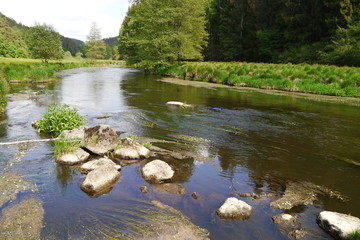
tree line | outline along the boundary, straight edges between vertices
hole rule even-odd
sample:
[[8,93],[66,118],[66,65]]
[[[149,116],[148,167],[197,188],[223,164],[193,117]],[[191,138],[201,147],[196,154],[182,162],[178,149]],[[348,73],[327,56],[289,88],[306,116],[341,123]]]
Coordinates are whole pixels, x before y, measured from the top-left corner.
[[242,61],[284,63],[317,63],[356,66],[360,66],[360,0],[315,0],[309,1],[287,0],[156,0],[135,0],[129,10],[120,30],[119,45],[119,53],[130,63],[171,63],[188,60],[227,61]]
[[89,34],[85,43],[79,40],[65,37],[61,35],[51,26],[47,24],[40,24],[36,23],[31,28],[18,23],[14,20],[0,13],[0,57],[25,58],[39,58],[46,62],[50,59],[70,58],[75,57],[80,58],[85,57],[93,59],[118,59],[117,47],[114,47],[114,38],[117,42],[117,37],[101,40],[101,29],[94,22],[91,28]]

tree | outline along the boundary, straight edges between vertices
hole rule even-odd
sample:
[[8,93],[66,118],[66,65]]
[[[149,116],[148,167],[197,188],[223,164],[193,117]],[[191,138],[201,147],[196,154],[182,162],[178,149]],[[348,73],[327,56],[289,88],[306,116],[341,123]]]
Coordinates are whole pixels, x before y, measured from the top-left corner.
[[52,26],[45,24],[39,25],[41,24],[35,24],[35,26],[31,27],[28,32],[27,38],[27,42],[29,49],[31,53],[33,58],[41,59],[47,63],[49,59],[61,59],[63,56],[64,51],[63,51],[61,39],[60,34],[56,32]]
[[105,42],[101,39],[101,31],[99,27],[97,26],[95,22],[94,22],[87,37],[87,40],[85,44],[86,54],[87,57],[93,59],[104,59],[104,58],[106,54],[106,46]]
[[202,48],[206,43],[207,33],[205,29],[206,20],[205,19],[205,4],[206,0],[142,0],[140,1],[135,1],[129,10],[120,30],[119,45],[119,53],[123,56],[131,63],[146,62],[154,64],[159,63],[170,63],[179,62],[182,60],[202,60]]

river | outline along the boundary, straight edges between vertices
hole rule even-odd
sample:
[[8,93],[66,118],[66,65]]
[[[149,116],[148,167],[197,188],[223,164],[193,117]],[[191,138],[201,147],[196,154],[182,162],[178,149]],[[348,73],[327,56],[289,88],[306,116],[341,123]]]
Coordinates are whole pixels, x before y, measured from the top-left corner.
[[[55,103],[64,103],[76,107],[91,126],[102,124],[110,125],[113,129],[135,135],[186,143],[195,153],[203,155],[202,159],[169,160],[180,166],[174,181],[186,187],[186,194],[180,195],[159,191],[142,179],[139,163],[122,167],[122,176],[110,193],[94,198],[88,196],[78,188],[84,176],[72,167],[59,166],[55,163],[51,143],[32,144],[22,148],[18,146],[0,147],[0,174],[6,171],[17,172],[34,182],[39,189],[35,194],[42,200],[45,213],[42,234],[43,239],[86,239],[91,228],[95,232],[92,239],[101,239],[114,234],[130,238],[133,231],[128,222],[140,221],[136,210],[147,205],[152,200],[158,200],[179,210],[198,226],[209,230],[211,239],[289,239],[270,218],[282,212],[298,214],[302,229],[309,230],[311,238],[326,239],[332,238],[316,225],[316,215],[323,210],[335,211],[360,217],[360,167],[350,162],[360,163],[360,107],[334,103],[327,103],[250,91],[237,91],[227,88],[205,88],[172,84],[159,81],[160,77],[145,75],[137,69],[109,67],[97,68],[82,68],[63,71],[59,74],[61,80],[48,85],[14,85],[12,100],[8,104],[6,114],[0,118],[0,142],[41,138],[31,126],[31,122],[40,118],[48,106]],[[283,181],[306,181],[340,192],[351,200],[345,202],[323,196],[312,205],[296,207],[286,211],[269,206],[274,198],[244,198],[236,196],[253,206],[253,212],[249,220],[221,220],[214,211],[228,198],[240,192],[272,192],[271,179],[279,179]],[[165,103],[169,101],[181,101],[196,106],[190,109],[171,109]],[[146,184],[150,189],[149,194],[143,194],[138,188]],[[98,231],[99,226],[109,229],[107,236]],[[191,197],[193,192],[198,192],[198,200]],[[23,193],[19,198],[26,197]]]

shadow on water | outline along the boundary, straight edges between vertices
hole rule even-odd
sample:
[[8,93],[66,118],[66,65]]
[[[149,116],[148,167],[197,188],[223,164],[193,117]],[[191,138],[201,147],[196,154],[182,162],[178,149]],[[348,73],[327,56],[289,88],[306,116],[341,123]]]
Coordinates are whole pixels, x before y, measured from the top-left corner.
[[[360,181],[359,166],[350,163],[360,161],[360,113],[359,108],[345,105],[314,102],[308,100],[248,91],[240,92],[225,88],[211,89],[177,85],[158,81],[157,76],[146,76],[136,69],[114,68],[88,68],[68,70],[59,73],[62,79],[50,86],[15,86],[13,92],[19,94],[36,93],[36,97],[27,95],[9,102],[6,116],[0,119],[0,142],[41,138],[31,126],[32,121],[40,118],[51,103],[66,103],[78,108],[80,113],[85,116],[90,126],[101,124],[106,124],[118,131],[126,131],[123,135],[132,134],[175,142],[174,144],[155,142],[155,146],[167,149],[192,153],[191,157],[180,160],[170,156],[159,156],[173,166],[176,172],[173,182],[182,185],[186,190],[186,194],[173,194],[159,189],[143,180],[140,169],[148,161],[144,161],[123,167],[122,176],[109,193],[96,198],[90,198],[78,188],[84,176],[73,167],[57,166],[54,161],[51,144],[35,144],[26,151],[13,147],[0,149],[0,166],[20,173],[35,182],[39,190],[37,194],[42,201],[45,211],[43,237],[58,239],[115,237],[122,239],[132,236],[146,226],[147,209],[152,213],[159,211],[149,206],[151,200],[159,200],[180,210],[198,226],[208,229],[213,239],[233,239],[240,235],[244,239],[287,239],[271,220],[272,216],[285,211],[269,206],[275,197],[258,198],[238,197],[253,206],[254,210],[249,220],[221,221],[214,212],[226,199],[238,192],[260,193],[265,192],[283,193],[284,188],[271,188],[272,181],[259,183],[259,178],[278,179],[309,182],[339,191],[352,200],[344,203],[331,198],[321,198],[312,206],[297,207],[291,210],[301,216],[303,227],[315,231],[311,236],[323,239],[331,238],[316,227],[316,213],[324,209],[360,216],[360,209],[357,205],[360,201],[357,186]],[[165,105],[169,101],[181,101],[196,106],[190,109],[172,109]],[[143,194],[138,187],[149,186],[149,193]],[[196,191],[199,196],[196,200],[190,195]]]

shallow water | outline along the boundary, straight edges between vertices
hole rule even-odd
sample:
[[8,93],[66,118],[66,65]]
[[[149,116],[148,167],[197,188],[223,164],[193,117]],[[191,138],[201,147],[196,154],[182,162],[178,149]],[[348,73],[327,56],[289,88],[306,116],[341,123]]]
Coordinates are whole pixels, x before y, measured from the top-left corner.
[[[150,200],[159,200],[182,211],[193,223],[210,231],[211,239],[287,239],[272,221],[271,217],[284,211],[270,206],[271,198],[250,199],[238,197],[254,207],[251,219],[231,221],[219,219],[215,213],[227,197],[236,192],[251,192],[271,190],[268,184],[258,185],[259,177],[298,181],[308,181],[340,192],[351,199],[346,202],[324,197],[311,206],[297,207],[286,212],[300,214],[302,228],[309,230],[311,238],[332,239],[316,225],[316,216],[322,209],[360,216],[360,167],[347,162],[360,162],[360,107],[329,103],[321,103],[308,100],[248,91],[240,92],[226,88],[212,89],[183,86],[160,82],[156,76],[146,76],[138,69],[110,68],[86,68],[67,70],[60,73],[61,79],[55,84],[43,86],[13,86],[13,93],[32,93],[15,98],[8,104],[5,116],[0,117],[0,142],[41,138],[31,126],[31,122],[40,118],[48,106],[54,103],[66,103],[79,109],[79,113],[86,118],[90,126],[101,124],[110,125],[113,129],[135,135],[184,142],[195,151],[207,157],[206,161],[194,159],[180,160],[168,160],[179,169],[173,180],[187,187],[187,195],[176,195],[160,191],[143,180],[140,173],[141,163],[123,167],[121,177],[110,193],[92,199],[78,188],[84,176],[71,167],[58,166],[54,161],[51,143],[32,144],[25,146],[0,147],[0,172],[11,171],[24,175],[35,183],[39,190],[36,194],[44,202],[45,216],[45,226],[42,233],[43,239],[106,238],[112,236],[120,239],[133,236],[136,226],[147,221],[138,213],[143,209],[149,209]],[[166,106],[166,101],[180,101],[196,105],[195,109],[171,109]],[[149,185],[149,194],[140,193],[139,187],[143,185]],[[195,200],[190,196],[195,191],[201,196]],[[197,138],[185,138],[180,135],[192,136]]]

